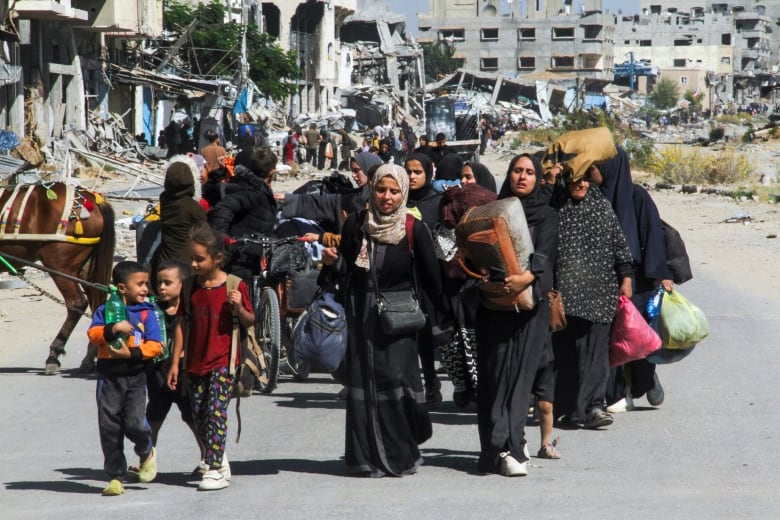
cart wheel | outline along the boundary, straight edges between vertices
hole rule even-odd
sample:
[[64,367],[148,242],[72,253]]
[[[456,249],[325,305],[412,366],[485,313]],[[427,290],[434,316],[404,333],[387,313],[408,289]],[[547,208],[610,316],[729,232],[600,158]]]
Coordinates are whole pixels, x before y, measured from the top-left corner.
[[255,306],[256,319],[255,330],[258,342],[263,351],[265,366],[258,380],[259,390],[263,393],[271,393],[277,386],[279,370],[281,335],[281,324],[277,294],[270,288],[264,288],[260,293],[259,300]]

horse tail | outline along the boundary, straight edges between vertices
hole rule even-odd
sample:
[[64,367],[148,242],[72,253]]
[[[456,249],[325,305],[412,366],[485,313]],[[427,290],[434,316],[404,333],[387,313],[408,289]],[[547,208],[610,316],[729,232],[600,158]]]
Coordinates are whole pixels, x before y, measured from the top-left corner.
[[[88,260],[89,264],[88,281],[107,285],[111,282],[116,238],[115,227],[115,215],[113,207],[106,201],[98,205],[103,219],[103,227],[100,238],[100,242],[94,246]],[[105,302],[106,295],[103,291],[90,287],[85,288],[90,307],[94,311],[100,305]]]

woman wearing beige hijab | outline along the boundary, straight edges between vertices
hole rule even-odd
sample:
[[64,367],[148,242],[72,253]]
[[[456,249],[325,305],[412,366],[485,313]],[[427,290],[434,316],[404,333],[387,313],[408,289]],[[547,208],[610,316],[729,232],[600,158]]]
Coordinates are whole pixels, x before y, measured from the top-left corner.
[[[348,326],[349,344],[345,361],[347,378],[346,463],[349,471],[366,476],[400,476],[415,473],[422,460],[418,445],[430,438],[432,429],[426,406],[417,355],[417,334],[389,335],[382,331],[378,321],[374,279],[380,292],[410,289],[416,280],[421,285],[416,291],[426,290],[436,302],[443,302],[437,260],[429,231],[422,222],[407,216],[406,206],[409,188],[409,178],[403,167],[389,164],[380,167],[371,181],[368,209],[350,216],[344,224],[339,252],[339,269],[346,275],[345,306]],[[407,229],[411,230],[411,237],[407,236]]]

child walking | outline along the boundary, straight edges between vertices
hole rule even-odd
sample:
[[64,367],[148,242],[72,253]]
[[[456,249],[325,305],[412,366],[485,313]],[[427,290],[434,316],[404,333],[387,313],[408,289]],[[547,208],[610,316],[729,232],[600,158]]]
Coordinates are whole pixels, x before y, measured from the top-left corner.
[[[183,317],[174,330],[174,342],[173,359],[178,359],[185,353],[184,369],[189,377],[188,390],[198,437],[205,447],[205,464],[207,468],[198,487],[202,491],[223,489],[229,485],[230,469],[224,454],[227,435],[227,411],[233,387],[235,368],[241,360],[236,359],[234,368],[230,366],[232,332],[233,328],[232,317],[235,312],[241,326],[248,327],[254,324],[254,315],[246,283],[242,281],[237,288],[228,294],[226,289],[227,273],[220,268],[225,258],[224,242],[207,224],[194,228],[190,236],[191,265],[194,277],[188,303],[184,301],[179,313]],[[170,390],[176,390],[179,382],[179,363],[172,363],[168,373],[167,382]]]
[[[98,347],[96,400],[98,408],[98,423],[102,450],[104,455],[104,468],[110,480],[109,484],[103,491],[103,495],[114,496],[124,493],[123,481],[127,470],[127,462],[124,453],[124,436],[134,443],[134,450],[140,461],[138,479],[142,482],[151,482],[157,475],[156,454],[152,439],[152,432],[145,416],[146,394],[146,364],[162,352],[160,327],[152,305],[145,301],[148,293],[149,276],[140,263],[129,261],[118,262],[113,271],[112,281],[126,305],[128,319],[109,325],[105,324],[105,305],[101,305],[95,313],[88,332],[89,340]],[[109,344],[119,337],[119,349]]]
[[[160,265],[157,275],[158,302],[165,315],[165,321],[167,344],[163,346],[163,353],[151,362],[147,370],[148,402],[146,408],[146,417],[151,426],[153,443],[156,447],[159,431],[173,404],[177,405],[183,421],[193,432],[200,451],[200,462],[192,474],[200,476],[208,469],[205,465],[205,448],[197,435],[188,394],[185,389],[170,390],[167,385],[167,373],[173,359],[171,355],[175,327],[181,318],[179,314],[180,297],[184,281],[190,274],[189,266],[177,259],[163,261]],[[139,471],[138,467],[130,467],[128,471]]]

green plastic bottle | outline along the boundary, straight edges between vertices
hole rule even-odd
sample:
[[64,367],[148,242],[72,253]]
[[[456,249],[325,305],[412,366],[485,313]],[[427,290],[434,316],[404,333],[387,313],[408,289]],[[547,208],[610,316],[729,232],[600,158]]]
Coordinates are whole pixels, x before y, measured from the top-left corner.
[[[104,319],[106,327],[110,327],[116,323],[123,321],[127,319],[127,310],[123,298],[118,294],[116,286],[112,285],[111,284],[109,297],[105,305]],[[117,350],[121,349],[120,339],[127,339],[126,335],[123,334],[116,337],[110,344],[111,347]]]
[[163,350],[161,354],[154,358],[155,363],[156,362],[164,361],[170,357],[170,348],[167,339],[167,335],[165,315],[164,311],[159,306],[157,303],[157,299],[155,295],[150,295],[149,300],[152,304],[154,308],[154,313],[158,321],[160,329],[161,343],[163,347]]

